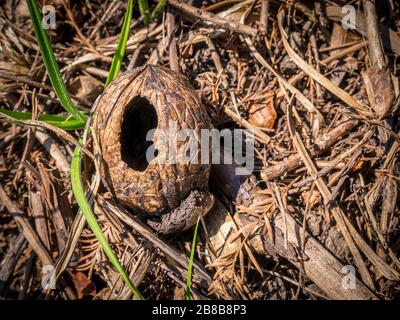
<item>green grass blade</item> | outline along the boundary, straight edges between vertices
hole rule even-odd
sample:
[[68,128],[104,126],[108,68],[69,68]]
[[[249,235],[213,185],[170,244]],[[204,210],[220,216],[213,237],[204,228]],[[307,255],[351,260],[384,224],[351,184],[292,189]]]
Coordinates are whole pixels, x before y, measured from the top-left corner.
[[200,222],[200,217],[199,215],[195,228],[193,238],[191,249],[191,251],[188,268],[187,279],[185,297],[186,295],[186,300],[191,300],[191,288],[193,269],[193,265],[195,250],[197,238],[199,222]]
[[[81,129],[85,127],[85,122],[77,119],[71,119],[70,117],[58,115],[39,115],[38,120],[49,124],[64,130],[74,130]],[[5,115],[10,117],[16,120],[28,120],[32,119],[32,112],[20,112],[3,109],[0,109],[0,115]],[[7,120],[0,120],[1,121],[10,122]]]
[[119,72],[121,66],[125,51],[126,45],[128,39],[132,14],[132,6],[133,8],[132,0],[128,0],[127,9],[125,13],[123,24],[119,38],[117,47],[113,57],[112,63],[108,74],[105,86],[108,86],[109,83],[115,79]]
[[[55,125],[67,127],[71,128],[75,126],[83,127],[88,117],[78,111],[73,103],[70,97],[60,73],[48,36],[41,23],[41,16],[37,4],[35,0],[27,0],[28,7],[41,53],[54,90],[63,106],[75,119],[69,120],[65,117],[59,116],[45,115],[39,116],[39,120]],[[76,146],[71,165],[71,175],[72,189],[77,202],[85,217],[90,228],[92,229],[108,258],[137,299],[142,299],[140,292],[135,288],[106,239],[93,213],[85,195],[81,179],[81,159],[80,148]],[[107,84],[113,80],[119,72],[127,41],[132,13],[132,0],[128,0],[127,12],[125,14],[123,25],[118,44],[107,80]],[[17,120],[26,120],[31,119],[32,113],[16,113],[12,111],[3,110],[4,114]]]
[[79,112],[73,103],[70,97],[63,80],[53,51],[47,33],[43,27],[41,14],[37,5],[36,0],[27,0],[27,3],[34,29],[43,59],[44,63],[54,90],[62,105],[73,117],[82,121],[86,121],[86,116]]
[[166,0],[160,0],[149,16],[148,19],[148,23],[150,23],[158,14],[158,13],[162,11],[166,3]]
[[148,1],[146,0],[138,0],[139,8],[141,14],[144,18],[144,24],[147,26],[150,20],[149,19],[149,8]]
[[71,171],[72,189],[75,196],[76,200],[84,215],[86,219],[89,226],[94,233],[97,239],[101,245],[108,258],[132,292],[138,300],[142,300],[143,298],[139,291],[135,287],[114,253],[103,233],[87,200],[85,194],[81,179],[81,157],[80,148],[76,146],[72,160],[71,167]]

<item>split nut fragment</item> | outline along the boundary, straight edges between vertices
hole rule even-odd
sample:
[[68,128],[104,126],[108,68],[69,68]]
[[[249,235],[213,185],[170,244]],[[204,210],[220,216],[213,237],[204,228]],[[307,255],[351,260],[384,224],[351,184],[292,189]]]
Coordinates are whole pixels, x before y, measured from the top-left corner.
[[[145,216],[149,225],[159,232],[166,234],[186,230],[195,223],[199,214],[205,215],[212,207],[214,200],[213,196],[208,190],[208,182],[210,171],[210,162],[202,165],[200,139],[190,139],[198,144],[197,152],[187,160],[187,141],[182,139],[181,132],[189,129],[194,137],[201,137],[201,129],[211,129],[211,121],[188,81],[181,76],[165,68],[148,65],[123,74],[113,81],[95,103],[95,112],[94,129],[98,139],[103,160],[102,173],[117,200]],[[155,133],[151,140],[151,132]],[[206,152],[210,153],[209,146]]]

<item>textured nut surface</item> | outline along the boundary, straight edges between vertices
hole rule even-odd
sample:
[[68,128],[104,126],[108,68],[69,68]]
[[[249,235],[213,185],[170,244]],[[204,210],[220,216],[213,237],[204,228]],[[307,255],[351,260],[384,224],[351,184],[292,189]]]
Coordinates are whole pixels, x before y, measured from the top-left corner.
[[[96,101],[94,127],[99,142],[104,164],[102,171],[117,199],[126,205],[151,215],[161,215],[179,206],[182,200],[186,198],[192,190],[207,190],[210,170],[210,164],[177,163],[160,164],[155,158],[146,164],[143,158],[145,153],[140,141],[144,141],[148,129],[157,128],[153,141],[156,148],[161,147],[157,132],[161,129],[168,130],[171,124],[175,124],[178,131],[182,129],[191,129],[200,137],[200,129],[211,129],[211,122],[204,108],[199,101],[189,82],[184,78],[165,68],[148,65],[123,74],[113,81]],[[170,145],[178,155],[185,151],[178,142]]]

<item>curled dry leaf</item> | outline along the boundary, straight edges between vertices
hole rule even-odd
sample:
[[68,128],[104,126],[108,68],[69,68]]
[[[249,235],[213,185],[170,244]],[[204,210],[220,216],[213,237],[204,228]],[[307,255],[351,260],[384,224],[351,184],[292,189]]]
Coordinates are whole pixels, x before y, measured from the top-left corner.
[[82,75],[75,78],[68,88],[70,93],[75,96],[80,98],[84,98],[92,102],[93,102],[101,92],[103,88],[103,84],[96,79],[90,76]]
[[393,104],[395,96],[390,72],[388,68],[380,70],[378,68],[372,67],[361,73],[365,84],[368,97],[371,107],[379,116],[383,116],[389,113]]
[[257,127],[261,127],[270,129],[274,126],[277,116],[277,114],[274,105],[274,93],[269,93],[271,94],[267,94],[264,100],[260,102],[256,101],[256,102],[252,104],[249,110],[249,122]]
[[81,272],[76,272],[78,273],[74,273],[72,279],[77,292],[78,299],[81,299],[85,297],[90,296],[94,297],[96,294],[96,289],[95,285],[85,274]]

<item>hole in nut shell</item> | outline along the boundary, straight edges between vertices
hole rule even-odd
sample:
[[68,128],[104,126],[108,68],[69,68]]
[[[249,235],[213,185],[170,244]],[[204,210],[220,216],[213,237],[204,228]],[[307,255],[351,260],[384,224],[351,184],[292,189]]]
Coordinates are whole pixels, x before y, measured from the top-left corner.
[[135,97],[128,105],[125,110],[121,127],[121,134],[120,138],[121,148],[121,158],[128,166],[137,171],[144,171],[147,167],[149,163],[146,157],[146,151],[153,145],[153,141],[146,141],[146,136],[150,130],[157,128],[158,120],[157,114],[155,108],[147,99],[140,97]]

